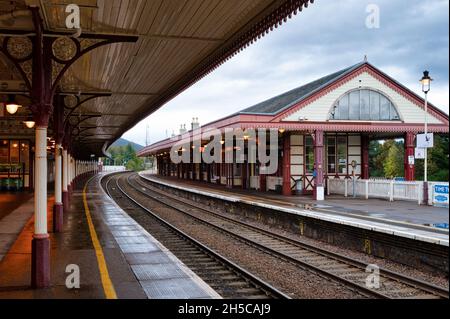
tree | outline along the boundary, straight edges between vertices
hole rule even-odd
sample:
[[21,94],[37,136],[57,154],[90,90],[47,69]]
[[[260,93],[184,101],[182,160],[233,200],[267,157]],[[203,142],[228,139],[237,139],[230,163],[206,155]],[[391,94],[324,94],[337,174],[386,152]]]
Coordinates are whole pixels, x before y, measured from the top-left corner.
[[372,141],[369,146],[369,157],[370,161],[369,164],[370,176],[375,177],[383,177],[387,178],[400,177],[404,176],[404,143],[401,141],[391,140],[387,140],[382,142],[378,141]]
[[121,165],[126,166],[127,170],[140,171],[144,169],[144,160],[137,157],[136,152],[130,142],[127,146],[118,146],[112,147],[108,150],[111,155],[112,159],[113,159],[114,165]]
[[[449,181],[449,134],[435,134],[434,139],[434,147],[428,150],[428,181]],[[415,175],[416,180],[424,180],[424,160],[416,160]]]
[[393,143],[389,143],[389,147],[387,151],[387,155],[386,160],[383,165],[384,173],[385,177],[389,178],[400,177],[404,177],[404,151],[401,147],[398,142],[393,141]]

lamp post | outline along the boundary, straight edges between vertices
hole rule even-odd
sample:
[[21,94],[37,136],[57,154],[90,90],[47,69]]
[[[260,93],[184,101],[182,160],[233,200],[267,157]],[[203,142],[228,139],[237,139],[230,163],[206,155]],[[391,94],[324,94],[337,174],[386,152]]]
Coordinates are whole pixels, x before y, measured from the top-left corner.
[[[432,80],[430,76],[429,75],[429,71],[425,71],[424,70],[422,79],[420,81],[422,85],[422,90],[425,95],[425,105],[424,109],[425,113],[425,128],[424,133],[427,140],[428,140],[428,135],[427,137],[428,131],[428,94],[431,88],[431,84]],[[428,148],[425,148],[424,173],[424,204],[428,205]]]

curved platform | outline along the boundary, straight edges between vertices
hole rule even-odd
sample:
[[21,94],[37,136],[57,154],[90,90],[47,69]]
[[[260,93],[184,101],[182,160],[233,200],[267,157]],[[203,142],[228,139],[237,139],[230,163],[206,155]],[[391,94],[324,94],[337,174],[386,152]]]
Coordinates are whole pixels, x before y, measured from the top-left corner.
[[[100,185],[101,175],[97,175],[88,181],[84,189],[74,190],[69,211],[64,214],[64,231],[59,234],[50,234],[52,271],[51,276],[51,288],[36,290],[30,288],[31,250],[31,241],[34,225],[34,218],[29,220],[8,252],[0,263],[0,299],[9,298],[19,299],[42,298],[63,299],[69,298],[92,299],[114,298],[149,299],[220,299],[219,295],[130,217],[108,197]],[[77,265],[80,271],[80,288],[70,289],[65,285],[69,274],[66,268],[70,265]],[[33,206],[28,203],[23,206],[21,211],[26,210],[32,216]],[[51,225],[51,214],[49,214],[49,225]],[[53,205],[49,200],[49,208]]]
[[[441,229],[410,222],[412,211],[425,211],[419,222],[432,224],[438,222],[448,222],[448,210],[444,208],[427,207],[419,206],[415,203],[403,202],[396,202],[392,203],[380,200],[367,200],[349,199],[340,201],[341,207],[334,205],[332,201],[326,201],[322,204],[317,204],[309,200],[299,199],[266,193],[259,193],[229,189],[212,185],[158,176],[145,173],[140,173],[141,177],[148,180],[168,187],[233,203],[240,203],[281,212],[348,226],[415,240],[421,242],[431,243],[444,246],[449,246],[449,230]],[[367,211],[371,204],[373,210],[380,212],[384,211],[383,218],[374,216]],[[390,211],[395,211],[395,214],[386,214]],[[428,212],[435,212],[434,215]]]

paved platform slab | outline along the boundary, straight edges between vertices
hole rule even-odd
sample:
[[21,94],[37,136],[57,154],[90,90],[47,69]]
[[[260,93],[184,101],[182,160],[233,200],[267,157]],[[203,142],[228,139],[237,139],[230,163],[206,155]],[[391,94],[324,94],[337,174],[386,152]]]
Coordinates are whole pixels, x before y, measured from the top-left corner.
[[15,194],[11,193],[7,194],[0,194],[0,261],[1,261],[14,243],[24,227],[27,223],[33,214],[34,201],[31,194],[27,193],[19,193]]
[[239,189],[228,189],[223,186],[168,177],[163,177],[145,173],[139,174],[144,178],[164,185],[182,190],[233,202],[239,202],[319,219],[394,235],[447,246],[449,245],[449,230],[426,226],[426,224],[449,223],[449,209],[427,206],[420,206],[412,202],[391,202],[375,199],[365,200],[333,196],[322,202],[315,201],[305,196],[297,196],[287,197],[272,193],[264,193]]
[[[177,299],[200,298],[220,298],[215,292],[118,207],[102,190],[98,175],[89,182],[85,197],[87,201],[91,220],[101,248],[107,268],[107,274],[118,298],[124,299],[171,298]],[[51,233],[51,288],[43,290],[33,290],[30,286],[31,254],[31,242],[34,225],[32,200],[19,208],[28,214],[28,221],[16,240],[0,263],[0,299],[104,299],[107,295],[102,280],[106,273],[99,270],[98,250],[93,244],[92,235],[83,201],[84,197],[81,189],[76,189],[72,196],[70,210],[64,214],[64,232],[57,234]],[[77,265],[80,270],[80,289],[68,289],[65,284],[68,274],[66,270],[68,265]],[[47,211],[51,212],[53,201],[49,200]],[[49,229],[52,224],[51,214],[48,215]],[[6,219],[3,230],[10,225]],[[0,221],[0,233],[2,225]]]

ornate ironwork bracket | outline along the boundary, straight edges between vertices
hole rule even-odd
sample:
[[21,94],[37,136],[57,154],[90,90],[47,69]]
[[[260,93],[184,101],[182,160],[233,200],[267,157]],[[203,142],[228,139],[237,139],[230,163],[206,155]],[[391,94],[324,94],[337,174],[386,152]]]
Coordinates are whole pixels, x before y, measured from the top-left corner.
[[78,38],[73,38],[64,33],[50,32],[44,33],[43,23],[37,7],[30,7],[36,32],[32,34],[27,31],[15,31],[11,36],[11,30],[0,30],[0,50],[15,67],[23,79],[26,87],[31,92],[32,102],[31,109],[39,124],[47,125],[49,117],[53,110],[53,98],[64,75],[71,66],[84,55],[99,47],[115,43],[134,42],[138,40],[137,36],[99,34],[84,33]]

